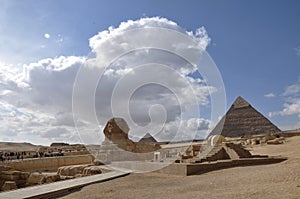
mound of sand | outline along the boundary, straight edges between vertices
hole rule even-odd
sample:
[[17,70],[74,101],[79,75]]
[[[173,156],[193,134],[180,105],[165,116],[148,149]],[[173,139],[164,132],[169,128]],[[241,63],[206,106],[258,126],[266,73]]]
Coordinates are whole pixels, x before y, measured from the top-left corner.
[[6,142],[0,142],[0,150],[3,151],[10,151],[14,152],[27,151],[35,151],[41,146],[34,145],[30,143],[22,143]]

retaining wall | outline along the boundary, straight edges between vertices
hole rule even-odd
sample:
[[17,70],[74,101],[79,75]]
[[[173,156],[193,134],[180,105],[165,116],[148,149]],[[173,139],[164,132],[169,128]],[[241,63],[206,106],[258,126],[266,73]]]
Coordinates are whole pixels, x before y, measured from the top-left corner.
[[92,155],[77,155],[75,156],[69,156],[49,157],[37,158],[31,159],[27,159],[5,163],[0,163],[0,165],[6,165],[16,170],[23,171],[32,171],[53,170],[57,170],[59,167],[64,166],[74,165],[85,164],[89,164],[93,162],[94,158]]
[[246,166],[261,165],[278,163],[286,160],[286,158],[243,158],[245,159],[229,160],[225,160],[207,163],[197,164],[192,164],[186,165],[186,171],[185,175],[201,174],[204,173],[216,170],[230,168],[240,166]]
[[185,176],[205,173],[207,172],[239,166],[247,166],[258,165],[278,163],[288,159],[283,157],[259,157],[257,158],[246,158],[234,160],[223,160],[211,162],[197,163],[174,163],[167,165],[166,163],[152,162],[127,161],[113,162],[112,166],[129,169],[133,170],[136,172],[147,172],[151,171],[168,174],[178,175]]

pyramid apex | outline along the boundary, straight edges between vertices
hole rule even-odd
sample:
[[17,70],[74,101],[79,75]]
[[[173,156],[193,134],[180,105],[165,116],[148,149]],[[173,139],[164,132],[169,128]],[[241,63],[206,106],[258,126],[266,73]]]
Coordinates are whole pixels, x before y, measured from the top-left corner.
[[139,142],[157,142],[157,141],[150,133],[146,133],[143,138],[140,139]]
[[241,108],[250,106],[250,102],[249,104],[245,99],[240,96],[239,95],[233,104],[234,108]]

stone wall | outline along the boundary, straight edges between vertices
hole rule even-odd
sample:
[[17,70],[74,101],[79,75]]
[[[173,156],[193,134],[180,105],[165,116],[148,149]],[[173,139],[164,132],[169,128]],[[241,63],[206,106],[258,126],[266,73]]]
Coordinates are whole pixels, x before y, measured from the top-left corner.
[[[229,148],[235,151],[235,152],[238,156],[238,158],[251,158],[252,156],[250,152],[248,150],[244,149],[242,145],[241,144],[227,143],[225,145],[226,147],[224,148]],[[230,158],[233,159],[235,158]]]
[[258,158],[249,158],[233,160],[225,160],[213,162],[190,164],[186,164],[182,163],[178,164],[172,164],[160,170],[156,171],[157,172],[161,173],[179,175],[186,176],[190,175],[201,174],[216,170],[230,168],[240,166],[248,166],[257,165],[272,164],[281,162],[286,160],[286,158],[271,158],[267,157],[263,158],[262,157]]
[[248,158],[233,160],[224,160],[212,162],[198,163],[170,163],[172,164],[157,162],[152,162],[132,161],[128,161],[112,162],[112,166],[116,167],[129,169],[139,173],[140,172],[155,172],[167,174],[184,176],[195,175],[206,173],[211,171],[229,168],[240,166],[245,166],[260,165],[278,163],[286,160],[286,158],[260,157],[255,158]]
[[20,188],[25,187],[27,180],[29,176],[29,172],[14,171],[8,170],[10,171],[1,171],[0,174],[0,189],[4,191],[9,189],[2,186],[6,183],[4,182],[14,182],[16,186]]
[[92,155],[78,155],[76,156],[69,156],[53,157],[49,157],[30,159],[25,159],[22,161],[16,161],[5,163],[0,163],[0,165],[6,165],[16,170],[23,171],[44,171],[42,170],[56,171],[59,167],[64,166],[74,165],[85,164],[89,164],[93,162],[94,158]]
[[186,170],[186,175],[201,174],[212,171],[222,169],[230,168],[238,166],[250,166],[257,165],[272,164],[281,162],[286,160],[286,158],[271,158],[267,157],[269,158],[249,158],[233,160],[226,160],[208,163],[196,164],[191,164],[187,165]]
[[295,130],[293,131],[286,131],[280,134],[282,137],[287,137],[300,136],[300,130]]

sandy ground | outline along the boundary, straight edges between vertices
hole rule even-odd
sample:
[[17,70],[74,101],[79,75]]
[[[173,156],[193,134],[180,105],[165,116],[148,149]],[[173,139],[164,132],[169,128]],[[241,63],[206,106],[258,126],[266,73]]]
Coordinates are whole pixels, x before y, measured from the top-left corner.
[[254,166],[240,167],[233,168],[215,171],[204,174],[185,177],[152,173],[144,174],[132,174],[128,176],[105,182],[84,187],[80,191],[74,192],[64,197],[65,199],[102,198],[141,198],[145,199],[150,198],[228,198],[295,198],[300,199],[300,136],[287,138],[287,143],[280,145],[273,145],[257,146],[249,148],[253,154],[263,154],[275,156],[279,155],[288,157],[288,160],[278,164]]
[[4,142],[0,142],[0,151],[9,151],[13,152],[28,151],[34,151],[40,146],[33,145],[29,143],[20,143]]

